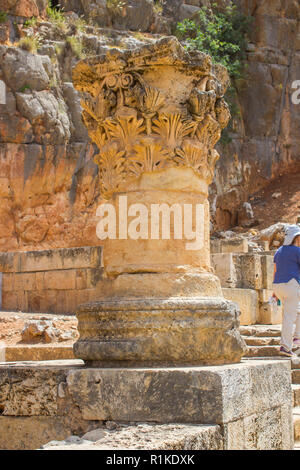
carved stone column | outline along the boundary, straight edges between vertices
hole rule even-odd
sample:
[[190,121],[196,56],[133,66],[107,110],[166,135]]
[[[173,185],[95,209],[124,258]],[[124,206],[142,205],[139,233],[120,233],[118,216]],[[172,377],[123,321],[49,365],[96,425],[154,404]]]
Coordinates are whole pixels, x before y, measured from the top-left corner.
[[[105,274],[99,293],[99,301],[80,306],[77,313],[80,338],[74,346],[75,356],[94,366],[136,366],[217,364],[239,362],[245,347],[238,330],[238,311],[235,305],[223,298],[219,280],[214,274],[210,265],[208,188],[213,178],[215,164],[219,156],[214,147],[229,119],[230,114],[223,96],[229,81],[225,68],[212,66],[209,56],[199,52],[187,53],[175,38],[164,38],[132,51],[112,50],[110,54],[81,61],[75,68],[73,78],[76,88],[82,92],[83,117],[91,138],[100,149],[96,161],[99,167],[102,195],[114,208],[117,220],[113,237],[105,239],[103,255]],[[197,231],[201,234],[196,249],[188,249],[188,234],[176,224],[173,214],[178,218],[185,216],[184,207],[193,209],[194,216],[198,207],[200,224]],[[160,220],[153,221],[152,207],[170,207],[170,234],[157,228]]]

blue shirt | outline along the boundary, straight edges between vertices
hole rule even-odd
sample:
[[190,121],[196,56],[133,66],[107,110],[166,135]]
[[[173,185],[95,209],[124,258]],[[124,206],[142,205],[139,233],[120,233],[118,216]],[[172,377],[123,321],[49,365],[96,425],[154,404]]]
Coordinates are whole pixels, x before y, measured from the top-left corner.
[[276,252],[274,257],[274,261],[276,264],[276,271],[274,281],[274,283],[286,283],[295,278],[300,284],[300,247],[293,245],[286,246],[281,246]]

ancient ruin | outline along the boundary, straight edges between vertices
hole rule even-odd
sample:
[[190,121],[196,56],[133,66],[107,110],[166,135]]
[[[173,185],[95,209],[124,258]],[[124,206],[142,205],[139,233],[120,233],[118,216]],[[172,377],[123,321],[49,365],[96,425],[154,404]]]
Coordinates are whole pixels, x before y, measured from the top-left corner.
[[[117,55],[100,57],[79,63],[74,71],[74,85],[87,96],[83,102],[84,118],[92,139],[100,150],[96,158],[102,178],[103,194],[113,205],[118,219],[127,217],[128,206],[141,216],[141,210],[147,211],[146,230],[139,226],[134,237],[128,238],[127,227],[117,237],[104,239],[103,257],[105,278],[100,284],[98,301],[90,305],[84,305],[77,312],[80,338],[74,346],[76,356],[93,365],[155,365],[210,364],[239,362],[243,352],[243,342],[237,329],[238,313],[235,306],[224,300],[219,281],[212,272],[210,261],[208,186],[212,180],[214,167],[218,155],[214,147],[229,118],[229,112],[223,97],[229,79],[224,68],[212,66],[208,57],[200,53],[191,55],[185,52],[175,39],[163,39],[134,53],[124,52]],[[198,248],[186,249],[186,243],[192,244],[182,233],[182,209],[189,205],[195,213],[197,203],[202,210],[198,230],[201,235]],[[159,231],[163,230],[158,216],[155,222],[152,207],[161,208],[160,203],[174,212],[173,220],[169,213],[170,233],[162,240]],[[174,227],[179,214],[181,227]],[[158,229],[153,238],[154,222]]]
[[[275,250],[282,244],[287,223],[298,223],[298,112],[288,94],[295,80],[299,55],[297,38],[300,14],[298,2],[238,1],[238,10],[254,19],[244,52],[249,72],[240,80],[233,80],[226,68],[200,49],[195,49],[176,33],[177,23],[186,19],[197,22],[206,7],[220,11],[231,2],[192,0],[133,0],[115,1],[61,0],[59,5],[44,0],[0,4],[0,449],[91,450],[172,450],[293,449],[300,440],[300,365],[278,355],[283,307],[271,303]],[[234,103],[227,90],[235,88]]]

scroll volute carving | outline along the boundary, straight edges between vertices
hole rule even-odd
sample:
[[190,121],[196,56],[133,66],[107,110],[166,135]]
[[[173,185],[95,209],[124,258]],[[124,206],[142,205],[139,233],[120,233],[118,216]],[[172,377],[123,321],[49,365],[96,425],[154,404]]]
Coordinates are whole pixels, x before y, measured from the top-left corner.
[[164,108],[168,98],[164,92],[146,83],[139,72],[111,73],[105,77],[86,93],[82,102],[84,120],[91,138],[100,151],[95,160],[99,167],[101,190],[104,197],[109,198],[118,190],[126,190],[126,183],[146,172],[160,171],[169,167],[180,166],[190,167],[201,177],[210,182],[216,159],[210,152],[219,138],[228,116],[226,105],[218,98],[214,89],[214,82],[207,76],[193,88],[185,104],[185,111],[180,107],[177,113],[165,113]]

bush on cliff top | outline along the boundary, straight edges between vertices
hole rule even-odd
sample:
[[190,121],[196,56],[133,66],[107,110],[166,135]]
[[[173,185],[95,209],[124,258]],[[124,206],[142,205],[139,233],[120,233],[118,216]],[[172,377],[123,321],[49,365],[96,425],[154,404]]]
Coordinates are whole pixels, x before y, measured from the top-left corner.
[[246,56],[247,38],[252,22],[252,18],[245,15],[237,9],[236,5],[231,2],[222,10],[217,4],[213,4],[211,8],[203,7],[198,14],[198,18],[194,21],[186,19],[177,25],[176,34],[179,38],[184,41],[186,49],[191,50],[199,50],[208,54],[212,57],[213,62],[222,64],[226,67],[232,80],[232,84],[227,91],[225,96],[230,108],[232,118],[228,127],[222,131],[220,143],[227,146],[231,141],[230,132],[234,127],[234,120],[239,117],[240,113],[236,98],[235,80],[239,80],[243,78],[245,67]]
[[194,20],[185,19],[184,21],[177,24],[176,33],[180,40],[184,40],[186,49],[197,49],[210,55],[214,62],[222,64],[227,68],[231,78],[241,78],[243,70],[243,62],[246,58],[247,35],[250,30],[251,19],[240,12],[231,1],[226,7],[220,10],[217,4],[213,4],[211,8],[202,7],[198,14],[198,18]]

